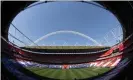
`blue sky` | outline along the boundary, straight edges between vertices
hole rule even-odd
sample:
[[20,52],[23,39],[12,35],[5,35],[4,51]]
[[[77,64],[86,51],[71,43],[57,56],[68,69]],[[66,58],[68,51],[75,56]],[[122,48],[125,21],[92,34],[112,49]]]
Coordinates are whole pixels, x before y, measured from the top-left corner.
[[[88,36],[92,38],[98,42],[104,45],[109,45],[111,46],[115,44],[118,37],[115,39],[111,31],[114,27],[115,30],[113,31],[115,35],[115,36],[120,36],[118,35],[122,34],[122,30],[118,31],[121,25],[120,24],[114,15],[108,11],[98,7],[91,4],[84,3],[80,2],[49,2],[51,3],[46,3],[35,6],[20,12],[14,19],[12,22],[13,24],[27,36],[32,40],[35,41],[39,38],[47,34],[52,32],[66,30],[79,32]],[[81,36],[70,33],[60,33],[62,34],[58,34],[52,35],[43,40],[42,40],[36,44],[41,45],[64,45],[75,45],[75,43],[79,43],[76,45],[96,45],[95,43]],[[32,43],[28,40],[17,31],[15,31],[14,26],[13,28],[11,24],[9,31],[9,33],[10,33],[15,36],[22,41],[29,45]],[[22,44],[9,36],[9,40],[19,45],[23,45]],[[107,42],[104,38],[107,33],[109,34],[105,37],[108,39],[109,43],[107,43]]]

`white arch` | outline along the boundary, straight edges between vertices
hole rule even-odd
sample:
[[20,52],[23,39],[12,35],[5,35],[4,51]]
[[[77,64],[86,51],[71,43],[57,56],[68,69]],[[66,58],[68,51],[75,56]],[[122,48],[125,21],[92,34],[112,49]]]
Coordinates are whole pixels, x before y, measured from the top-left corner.
[[[78,35],[90,40],[96,44],[100,46],[102,46],[102,45],[92,38],[82,33],[74,31],[66,30],[60,30],[62,31],[57,31],[49,33],[41,37],[35,41],[33,42],[36,43],[37,43],[42,40],[47,38],[48,37],[52,35],[63,33],[70,33]],[[32,45],[34,44],[30,44],[30,46]]]

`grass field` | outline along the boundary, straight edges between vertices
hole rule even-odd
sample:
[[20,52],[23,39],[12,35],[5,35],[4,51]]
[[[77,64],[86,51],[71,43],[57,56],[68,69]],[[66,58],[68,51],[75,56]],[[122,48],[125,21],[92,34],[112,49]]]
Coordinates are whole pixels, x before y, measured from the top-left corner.
[[78,79],[88,78],[96,76],[99,74],[101,74],[105,72],[106,72],[112,68],[96,68],[92,67],[88,68],[72,69],[56,69],[42,68],[37,68],[29,67],[31,68],[26,68],[29,70],[36,74],[37,74],[44,77],[52,78],[57,79],[70,80],[74,80],[75,78]]

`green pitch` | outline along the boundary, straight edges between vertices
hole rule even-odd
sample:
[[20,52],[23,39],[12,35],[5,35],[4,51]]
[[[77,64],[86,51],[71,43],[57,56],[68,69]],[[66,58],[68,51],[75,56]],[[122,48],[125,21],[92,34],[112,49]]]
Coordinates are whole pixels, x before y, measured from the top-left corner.
[[37,74],[41,76],[50,78],[59,79],[70,80],[74,80],[75,78],[78,79],[88,78],[96,76],[105,72],[106,72],[112,68],[100,68],[88,67],[90,68],[86,68],[72,69],[56,69],[42,68],[26,68],[36,74]]

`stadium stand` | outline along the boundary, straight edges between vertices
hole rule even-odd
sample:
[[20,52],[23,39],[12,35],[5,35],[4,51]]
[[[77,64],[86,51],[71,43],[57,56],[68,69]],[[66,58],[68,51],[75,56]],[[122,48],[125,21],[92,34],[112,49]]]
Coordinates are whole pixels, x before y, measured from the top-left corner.
[[41,64],[36,62],[23,60],[24,59],[17,59],[16,57],[16,60],[12,59],[8,60],[13,62],[12,63],[18,64],[16,63],[18,63],[25,67],[37,67],[52,68],[68,68],[66,69],[71,68],[79,68],[94,67],[114,67],[118,64],[121,59],[121,56],[117,56],[115,57],[103,60],[100,60],[92,62],[85,63],[75,64],[61,65],[47,64]]
[[[131,74],[127,71],[132,71],[131,68],[133,67],[129,67],[129,62],[131,66],[131,64],[133,49],[133,37],[131,33],[132,33],[132,14],[130,6],[128,3],[129,2],[123,2],[118,5],[118,3],[98,2],[105,5],[110,9],[113,11],[114,10],[116,15],[118,16],[124,26],[126,30],[125,35],[124,33],[124,38],[128,37],[125,41],[120,43],[117,47],[119,50],[120,55],[116,54],[112,54],[112,50],[105,52],[106,54],[101,53],[99,56],[99,54],[95,54],[96,56],[98,55],[98,57],[92,59],[96,61],[94,61],[93,62],[91,58],[89,59],[86,58],[91,57],[90,55],[89,53],[87,57],[83,60],[87,60],[84,62],[88,62],[89,63],[84,63],[84,65],[82,65],[83,63],[81,60],[80,64],[69,64],[60,65],[62,69],[65,69],[78,67],[88,67],[92,66],[101,67],[107,67],[114,66],[114,68],[110,71],[96,77],[90,78],[89,79],[102,80],[112,80],[111,78],[115,76],[117,77],[114,79],[117,80],[133,80],[128,78],[128,77],[132,78],[132,74]],[[7,43],[2,39],[1,38],[2,42],[2,67],[3,65],[2,69],[5,71],[2,71],[2,79],[11,80],[8,78],[11,78],[15,80],[15,77],[20,80],[38,80],[37,79],[41,77],[35,78],[35,75],[31,77],[32,74],[28,75],[26,71],[24,69],[23,71],[18,68],[23,66],[19,66],[18,63],[24,66],[26,65],[30,66],[28,65],[34,66],[30,64],[34,61],[34,64],[37,66],[41,66],[37,64],[40,64],[39,61],[38,61],[33,60],[37,57],[30,56],[35,54],[30,52],[25,50],[25,51],[21,49],[16,47],[15,45],[11,45],[10,43]],[[16,10],[20,8],[20,6],[25,8],[25,4],[28,2],[21,3],[17,2],[18,6],[13,7],[14,4],[7,4],[8,5],[6,9],[6,7],[2,8],[3,14],[6,10],[9,12],[8,10],[11,8],[12,12],[2,15],[2,20],[4,20],[2,24],[2,37],[3,37],[8,40],[6,32],[8,31],[9,25],[12,20],[11,18],[12,18],[15,12],[16,15]],[[47,60],[49,58],[43,59],[46,61],[50,62],[54,62],[57,60],[54,60],[56,58],[62,58],[60,57],[52,57],[53,60]],[[61,68],[58,66],[54,67],[56,66],[52,64],[51,63],[50,68]],[[44,78],[43,76],[43,79],[47,80],[51,80],[48,78]],[[117,76],[119,75],[123,78],[118,78]],[[27,5],[31,4],[33,2],[29,2]],[[6,6],[6,4],[7,3],[1,4]],[[87,55],[84,55],[85,56],[80,56],[83,58]],[[47,65],[42,66],[45,67],[47,67]],[[41,56],[36,56],[38,57],[43,56],[39,54]],[[101,60],[96,60],[98,58]],[[74,59],[69,59],[72,60],[76,60]],[[75,56],[71,56],[74,57],[75,59]],[[68,57],[64,58],[67,59]],[[88,80],[88,79],[87,77],[86,80]],[[64,55],[63,53],[62,57]],[[15,66],[16,64],[17,66],[17,67]],[[10,75],[14,74],[13,75],[13,76]],[[123,11],[124,9],[124,13]],[[10,55],[10,59],[9,57]],[[79,59],[78,57],[77,59]],[[73,61],[72,63],[74,63]],[[127,66],[128,64],[128,68]],[[9,18],[11,19],[8,19]],[[117,54],[117,51],[116,52]],[[24,71],[26,72],[23,72]],[[39,79],[40,80],[42,79]]]

